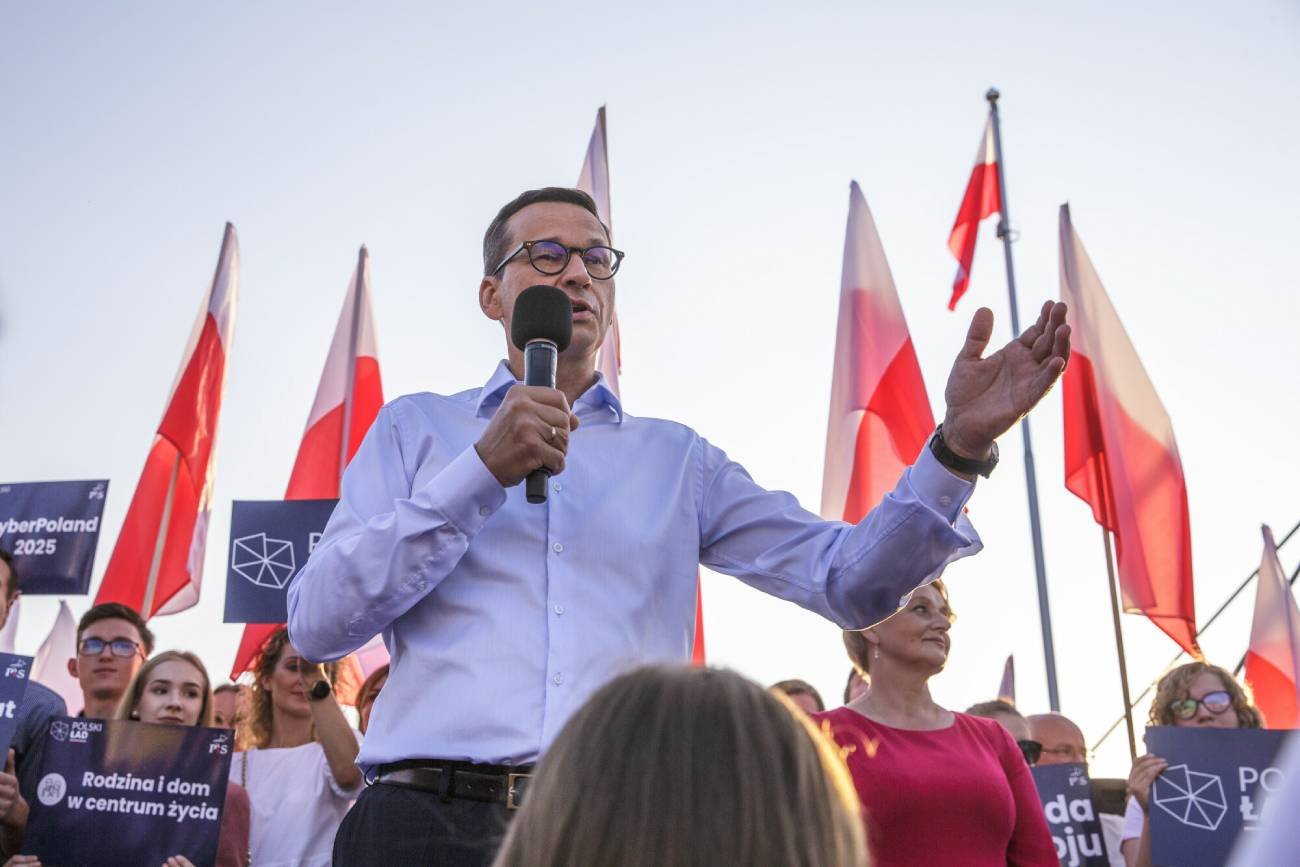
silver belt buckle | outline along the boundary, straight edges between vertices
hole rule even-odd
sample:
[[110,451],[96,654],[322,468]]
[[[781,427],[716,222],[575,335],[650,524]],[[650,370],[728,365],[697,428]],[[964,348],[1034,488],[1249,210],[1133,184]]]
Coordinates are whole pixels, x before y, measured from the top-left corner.
[[520,804],[516,803],[516,785],[519,780],[529,780],[532,775],[527,773],[509,773],[507,776],[506,806],[508,810],[516,810],[520,808]]

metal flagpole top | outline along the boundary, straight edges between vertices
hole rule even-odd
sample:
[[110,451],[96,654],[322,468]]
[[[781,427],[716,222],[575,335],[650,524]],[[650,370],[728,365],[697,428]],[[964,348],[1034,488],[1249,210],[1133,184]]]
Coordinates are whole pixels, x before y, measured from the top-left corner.
[[986,93],[986,100],[992,103],[996,103],[1000,96],[1000,92],[995,88],[991,87]]

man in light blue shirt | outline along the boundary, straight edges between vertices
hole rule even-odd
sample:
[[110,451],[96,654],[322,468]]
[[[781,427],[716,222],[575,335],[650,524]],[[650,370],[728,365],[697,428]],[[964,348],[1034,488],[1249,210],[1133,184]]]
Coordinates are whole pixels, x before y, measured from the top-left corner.
[[[893,614],[910,591],[982,545],[963,513],[976,472],[990,470],[994,439],[1031,408],[1059,376],[1069,352],[1063,305],[1048,304],[1033,328],[987,359],[980,358],[992,331],[992,313],[979,311],[946,388],[948,410],[938,448],[925,450],[881,504],[857,526],[822,519],[801,508],[791,494],[764,490],[721,450],[681,423],[630,416],[596,371],[597,353],[610,324],[619,261],[591,200],[579,191],[551,188],[525,193],[504,207],[487,231],[479,298],[484,314],[505,326],[507,356],[482,387],[452,395],[416,394],[397,399],[382,410],[344,476],[341,500],[311,558],[289,588],[289,630],[294,647],[311,660],[337,660],[381,632],[392,657],[389,679],[375,706],[359,760],[372,780],[335,839],[335,863],[487,864],[527,779],[522,776],[588,696],[613,677],[641,664],[688,661],[693,639],[697,567],[700,563],[821,614],[843,628],[864,628]],[[522,386],[522,356],[508,339],[515,298],[538,282],[562,288],[572,301],[573,338],[558,360],[556,389]],[[545,504],[529,504],[520,481],[541,466],[554,476]]]

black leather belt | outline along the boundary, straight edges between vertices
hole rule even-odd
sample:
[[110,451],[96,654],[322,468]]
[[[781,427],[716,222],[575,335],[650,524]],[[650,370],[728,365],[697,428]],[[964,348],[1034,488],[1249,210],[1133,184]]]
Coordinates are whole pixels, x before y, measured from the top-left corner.
[[533,766],[529,765],[515,767],[435,760],[409,760],[379,766],[374,782],[422,791],[438,795],[444,799],[459,798],[504,805],[509,810],[518,809],[522,804],[524,794],[531,779]]

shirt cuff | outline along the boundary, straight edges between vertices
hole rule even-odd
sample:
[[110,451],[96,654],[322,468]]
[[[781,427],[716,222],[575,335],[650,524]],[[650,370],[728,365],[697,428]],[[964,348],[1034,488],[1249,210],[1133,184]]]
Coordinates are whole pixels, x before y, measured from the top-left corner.
[[938,514],[945,516],[949,524],[955,523],[974,490],[975,483],[961,478],[937,461],[927,443],[909,471],[909,483],[918,500]]
[[432,506],[466,536],[472,538],[492,514],[503,505],[506,499],[506,491],[484,464],[475,447],[470,445],[431,480],[425,489],[430,497]]

